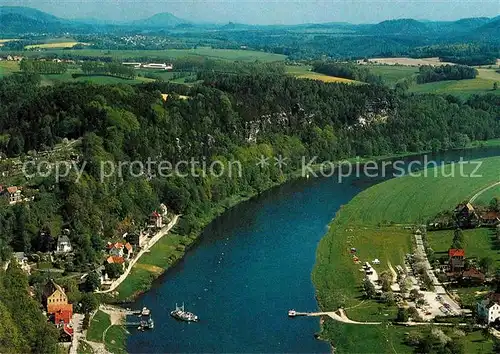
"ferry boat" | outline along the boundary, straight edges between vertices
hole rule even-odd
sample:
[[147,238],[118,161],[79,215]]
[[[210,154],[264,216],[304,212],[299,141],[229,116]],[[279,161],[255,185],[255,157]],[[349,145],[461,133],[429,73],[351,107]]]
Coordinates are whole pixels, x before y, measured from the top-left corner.
[[185,311],[184,306],[184,302],[183,304],[180,308],[176,303],[176,309],[170,313],[171,316],[179,320],[185,321],[188,322],[197,322],[199,321],[198,316],[197,316],[190,312]]

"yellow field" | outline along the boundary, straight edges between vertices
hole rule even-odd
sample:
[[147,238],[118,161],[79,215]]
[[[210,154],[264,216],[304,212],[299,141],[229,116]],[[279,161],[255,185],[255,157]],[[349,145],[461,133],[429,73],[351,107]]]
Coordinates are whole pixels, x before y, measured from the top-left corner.
[[139,269],[142,269],[152,273],[154,273],[158,275],[162,273],[163,273],[164,269],[160,267],[153,265],[147,264],[143,264],[137,263],[133,266]]
[[302,74],[295,76],[298,78],[307,79],[318,80],[329,83],[335,82],[336,83],[346,83],[353,84],[351,83],[356,83],[358,82],[354,80],[337,77],[330,76],[318,73],[313,72],[309,72],[311,73]]
[[483,79],[491,80],[496,81],[500,81],[500,73],[497,73],[495,69],[490,69],[478,68],[479,77]]
[[87,44],[74,41],[70,41],[72,42],[67,42],[49,43],[30,45],[26,46],[25,49],[41,48],[46,49],[68,48],[73,48],[76,44]]

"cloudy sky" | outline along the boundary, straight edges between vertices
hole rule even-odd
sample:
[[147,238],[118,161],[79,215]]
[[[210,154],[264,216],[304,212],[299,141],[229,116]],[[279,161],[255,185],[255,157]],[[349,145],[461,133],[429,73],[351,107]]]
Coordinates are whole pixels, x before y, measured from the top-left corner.
[[437,20],[453,20],[466,17],[495,16],[500,15],[500,0],[335,0],[147,0],[0,0],[0,5],[30,6],[48,12],[60,17],[71,18],[91,17],[100,19],[125,20],[144,18],[160,12],[170,12],[177,16],[188,20],[223,23],[231,21],[240,23],[263,24],[283,24],[333,22],[372,23],[387,19],[406,18]]

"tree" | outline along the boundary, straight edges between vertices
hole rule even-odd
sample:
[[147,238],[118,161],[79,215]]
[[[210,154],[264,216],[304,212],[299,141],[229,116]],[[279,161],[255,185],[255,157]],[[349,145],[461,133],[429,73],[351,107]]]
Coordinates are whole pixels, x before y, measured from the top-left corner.
[[92,292],[99,288],[99,287],[101,283],[99,275],[95,272],[93,271],[88,274],[84,284],[84,288],[86,292]]
[[494,82],[493,86],[493,90],[496,91],[498,88],[498,82]]
[[408,311],[406,308],[400,307],[398,310],[397,316],[396,319],[397,322],[408,322],[409,316]]
[[498,212],[500,207],[499,201],[498,197],[493,197],[490,202],[489,205],[490,210]]
[[451,246],[451,248],[456,249],[463,249],[464,247],[464,238],[462,230],[459,228],[458,228],[454,231],[454,235],[453,240]]
[[98,308],[99,304],[99,303],[96,296],[92,293],[86,293],[82,296],[81,303],[81,308],[82,312],[86,314],[90,313]]
[[380,284],[381,282],[382,291],[387,292],[391,290],[392,280],[392,275],[390,272],[386,271],[385,271],[380,274],[379,278]]
[[105,266],[105,270],[108,275],[111,279],[115,279],[119,277],[124,273],[122,272],[124,272],[122,264],[112,263],[111,264],[107,263]]
[[367,298],[370,299],[374,298],[376,294],[376,290],[374,284],[367,278],[365,278],[363,282],[363,287]]
[[395,300],[393,292],[389,291],[390,292],[386,292],[382,293],[381,300],[384,303],[390,306],[395,304]]
[[492,258],[490,257],[482,257],[479,262],[479,266],[482,272],[486,274],[488,274],[492,269],[494,262]]

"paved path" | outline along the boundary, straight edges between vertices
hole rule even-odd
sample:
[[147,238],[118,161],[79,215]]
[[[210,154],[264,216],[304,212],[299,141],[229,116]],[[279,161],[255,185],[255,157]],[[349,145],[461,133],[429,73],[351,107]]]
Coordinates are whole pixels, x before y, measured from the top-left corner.
[[496,182],[486,187],[478,192],[473,196],[472,197],[469,201],[471,204],[482,194],[488,190],[498,185],[500,185],[500,182]]
[[380,322],[362,322],[354,321],[348,318],[343,309],[338,309],[338,314],[337,311],[329,312],[320,312],[308,313],[305,315],[310,317],[317,316],[328,316],[333,319],[339,322],[350,324],[367,325],[379,325],[382,323]]
[[133,267],[142,256],[144,253],[148,252],[151,247],[157,242],[172,229],[172,227],[176,225],[180,216],[179,215],[175,215],[172,220],[168,225],[163,228],[149,240],[148,244],[143,248],[141,250],[130,262],[128,267],[122,275],[117,279],[113,281],[109,289],[101,291],[96,291],[96,293],[108,293],[113,291],[124,281],[131,271]]
[[77,354],[80,337],[82,337],[82,333],[83,333],[82,327],[84,316],[83,314],[74,314],[72,318],[73,336],[71,345],[69,353],[72,354]]

